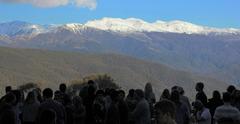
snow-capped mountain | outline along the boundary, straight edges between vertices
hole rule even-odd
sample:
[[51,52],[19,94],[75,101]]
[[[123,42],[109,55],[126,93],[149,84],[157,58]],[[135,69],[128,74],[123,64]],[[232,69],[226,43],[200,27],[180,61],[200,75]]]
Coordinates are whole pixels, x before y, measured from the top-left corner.
[[0,35],[14,36],[21,35],[34,35],[39,34],[45,31],[44,26],[29,23],[20,21],[14,21],[12,22],[4,23],[0,23]]
[[201,26],[186,22],[182,21],[169,21],[171,22],[158,21],[151,23],[146,22],[140,19],[132,18],[125,19],[115,18],[104,18],[100,20],[98,20],[90,21],[85,24],[87,26],[103,30],[107,30],[125,32],[144,32],[142,31],[151,32],[166,32],[179,33],[196,34],[200,34],[219,33],[229,33],[233,34],[240,33],[240,30],[232,28],[226,29],[210,28],[212,27]]
[[74,23],[59,25],[40,25],[23,22],[13,22],[0,24],[0,46],[14,47],[35,48],[55,50],[100,53],[108,53],[121,54],[130,56],[161,63],[168,65],[174,68],[185,70],[208,75],[229,82],[236,82],[240,84],[240,48],[240,29],[221,29],[201,26],[181,21],[174,21],[168,22],[162,21],[158,21],[151,23],[139,19],[131,18],[127,19],[111,18],[102,18],[104,19],[90,21],[84,24]]
[[240,34],[240,29],[229,28],[223,29],[209,27],[196,25],[194,24],[182,21],[172,21],[168,22],[162,21],[158,21],[151,23],[145,21],[140,19],[132,18],[125,19],[117,18],[102,18],[104,19],[89,21],[84,24],[76,23],[72,23],[60,25],[54,25],[56,24],[49,25],[45,25],[33,24],[25,22],[17,21],[7,23],[0,23],[0,35],[14,36],[21,35],[35,35],[48,32],[57,32],[62,30],[62,29],[71,31],[75,33],[78,33],[85,29],[92,28],[94,28],[100,30],[118,32],[125,32],[129,33],[138,32],[159,32],[176,33],[197,34]]

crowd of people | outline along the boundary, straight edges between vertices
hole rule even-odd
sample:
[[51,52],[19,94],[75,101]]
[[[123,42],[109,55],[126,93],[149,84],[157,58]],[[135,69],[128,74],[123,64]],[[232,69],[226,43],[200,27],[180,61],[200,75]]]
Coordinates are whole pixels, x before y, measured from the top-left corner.
[[26,99],[22,90],[12,89],[10,85],[5,88],[6,94],[0,99],[0,124],[240,124],[240,90],[237,90],[233,85],[229,86],[223,94],[218,91],[213,91],[212,98],[208,99],[204,91],[204,83],[200,82],[196,83],[196,97],[194,102],[190,103],[189,98],[184,95],[184,89],[179,86],[174,86],[170,89],[164,89],[159,99],[156,99],[152,87],[151,83],[147,83],[144,90],[140,89],[130,89],[126,96],[124,90],[114,89],[99,89],[97,83],[91,80],[89,80],[87,85],[81,89],[77,95],[68,93],[66,84],[60,84],[59,88],[60,89],[54,92],[51,88],[47,88],[42,91],[38,88],[33,89],[27,93]]

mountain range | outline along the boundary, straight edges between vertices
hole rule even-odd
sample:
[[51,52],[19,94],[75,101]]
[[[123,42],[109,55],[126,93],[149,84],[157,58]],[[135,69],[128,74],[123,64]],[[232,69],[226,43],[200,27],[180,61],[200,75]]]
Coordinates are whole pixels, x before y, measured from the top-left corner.
[[[95,74],[107,74],[111,76],[119,86],[126,90],[132,88],[139,88],[143,89],[146,83],[147,82],[151,82],[154,88],[157,98],[159,98],[160,94],[164,88],[170,88],[173,86],[178,85],[182,86],[186,90],[186,94],[190,97],[193,98],[196,90],[189,90],[195,87],[196,82],[201,81],[205,83],[206,87],[206,92],[210,95],[213,90],[217,90],[224,91],[228,84],[224,82],[214,79],[207,77],[205,77],[187,72],[177,70],[167,66],[157,63],[135,58],[128,56],[119,55],[115,54],[100,54],[90,53],[54,51],[45,50],[14,48],[0,47],[0,88],[3,89],[5,86],[10,85],[16,87],[29,82],[33,82],[39,84],[41,88],[50,87],[54,89],[58,88],[58,85],[63,82],[69,84],[73,80],[79,80],[84,77]],[[1,90],[0,91],[0,95],[2,95],[4,90]]]
[[53,24],[49,25],[41,25],[18,21],[1,23],[0,26],[0,46],[19,48],[33,48],[64,51],[86,52],[89,53],[117,54],[130,56],[145,60],[162,64],[178,70],[185,71],[199,75],[211,77],[222,81],[236,84],[240,84],[240,29],[228,28],[222,29],[196,25],[188,22],[180,21],[172,21],[168,22],[162,21],[158,21],[150,23],[136,18],[123,19],[117,18],[102,18],[104,19],[89,21],[84,24],[73,23],[60,25]]

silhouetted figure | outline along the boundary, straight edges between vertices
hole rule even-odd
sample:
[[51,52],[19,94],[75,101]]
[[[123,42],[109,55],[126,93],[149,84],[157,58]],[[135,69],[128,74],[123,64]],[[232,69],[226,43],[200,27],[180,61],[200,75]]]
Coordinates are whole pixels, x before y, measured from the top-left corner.
[[98,85],[95,81],[91,80],[88,81],[88,86],[93,86],[95,91],[97,91],[99,87],[98,86]]
[[229,87],[228,85],[227,92],[231,94],[232,94],[234,90],[236,90],[235,86],[231,85]]
[[73,116],[74,110],[74,106],[71,99],[69,98],[71,97],[64,97],[65,108],[66,114],[66,123],[69,124],[73,124],[74,117]]
[[213,93],[213,95],[211,99],[209,99],[209,102],[207,104],[207,108],[209,108],[212,118],[212,124],[213,122],[213,118],[216,108],[222,105],[223,105],[223,100],[222,102],[221,96],[218,90],[217,92],[216,89]]
[[12,90],[11,93],[12,93],[16,96],[16,100],[14,104],[13,105],[13,110],[15,111],[16,117],[16,122],[17,124],[21,124],[22,117],[21,119],[22,115],[22,113],[23,101],[24,101],[23,97],[23,93],[19,90]]
[[66,84],[63,83],[59,85],[59,92],[60,90],[59,95],[59,99],[62,99],[59,101],[63,104],[62,105],[66,106],[67,103],[65,102],[69,102],[64,100],[69,100],[70,98],[70,97],[66,92],[67,88]]
[[204,106],[200,100],[196,100],[198,101],[194,102],[194,107],[196,111],[196,120],[198,124],[211,124],[211,115],[209,109],[208,109],[205,107]]
[[[66,121],[66,115],[64,107],[61,103],[58,102],[53,100],[52,98],[53,96],[53,92],[50,88],[46,88],[45,90],[44,88],[43,94],[44,102],[42,102],[39,108],[38,117],[37,121],[39,122],[43,121],[38,119],[41,119],[41,115],[44,116],[44,114],[41,114],[46,111],[50,113],[50,110],[54,112],[55,114],[56,112],[56,124],[64,124]],[[48,121],[47,119],[46,121]]]
[[127,104],[130,112],[131,112],[135,109],[137,102],[134,96],[135,90],[134,89],[130,89],[125,101],[126,101]]
[[240,90],[234,90],[232,94],[231,95],[231,103],[234,107],[238,108],[239,112],[240,110]]
[[170,95],[171,97],[170,92],[168,89],[164,89],[162,93],[159,101],[164,100],[170,100]]
[[155,93],[154,95],[151,83],[147,83],[145,86],[145,90],[144,91],[145,95],[145,99],[151,104],[154,104],[156,102]]
[[177,90],[173,90],[171,94],[171,100],[175,103],[176,109],[176,120],[177,124],[189,124],[190,117],[190,113],[189,110],[186,105],[181,102],[180,99],[180,95],[178,91]]
[[178,87],[178,91],[180,95],[180,101],[187,106],[187,107],[189,111],[190,113],[191,111],[191,105],[189,100],[188,97],[187,98],[184,94],[185,92],[183,88],[182,87]]
[[225,92],[224,94],[223,92],[223,99],[224,105],[217,107],[217,109],[215,111],[214,117],[213,117],[216,123],[217,122],[219,124],[239,124],[240,122],[240,114],[239,110],[235,107],[234,107],[230,104],[231,100],[231,96],[229,92]]
[[108,110],[112,101],[110,95],[111,89],[107,88],[106,87],[104,95],[105,97],[105,104],[106,112]]
[[145,98],[144,93],[141,89],[137,89],[136,91],[135,89],[135,97],[137,101],[137,103],[136,107],[132,113],[130,114],[132,114],[135,121],[135,124],[150,124],[151,122],[150,111],[149,104]]
[[37,99],[41,104],[43,101],[43,99],[41,93],[42,95],[42,92],[40,88],[37,88],[32,91],[36,94],[37,97]]
[[12,87],[10,86],[6,86],[5,88],[5,92],[6,94],[12,91]]
[[118,103],[119,112],[120,118],[120,124],[128,124],[129,122],[129,111],[128,106],[124,99],[125,97],[125,92],[123,90],[119,90],[118,93],[119,100]]
[[203,92],[204,86],[205,85],[201,82],[199,82],[197,83],[195,88],[197,92],[196,96],[196,100],[200,100],[203,104],[205,106],[207,106],[207,100],[208,100],[206,95],[204,91]]
[[51,109],[44,109],[40,115],[38,124],[58,124],[57,119],[57,115],[55,110]]
[[95,119],[94,121],[93,108],[93,103],[95,99],[95,88],[93,86],[89,86],[88,88],[88,92],[87,96],[83,99],[84,106],[86,107],[86,124],[94,124]]
[[104,122],[106,111],[105,100],[104,95],[104,91],[102,90],[98,90],[96,93],[96,97],[93,104],[93,114],[95,122],[95,124],[103,124]]
[[15,104],[16,99],[15,95],[13,93],[9,93],[5,95],[4,101],[1,102],[0,107],[0,124],[17,124],[17,118],[16,118],[17,116],[13,107],[14,102]]
[[[145,90],[144,91],[145,95],[145,99],[148,101],[150,109],[151,117],[151,121],[155,121],[154,118],[155,118],[154,115],[154,105],[156,102],[155,93],[154,95],[153,89],[151,83],[147,83],[145,86]],[[150,122],[153,123],[155,122]]]
[[161,99],[158,103],[157,102],[155,106],[156,112],[156,124],[176,124],[175,118],[176,112],[176,108],[174,103],[169,100],[163,99],[162,101]]
[[[10,86],[6,86],[5,89],[5,95],[12,91],[12,87]],[[0,100],[0,102],[4,101],[5,97],[4,95]]]
[[32,91],[33,92],[29,92],[23,106],[23,123],[26,124],[35,124],[35,121],[37,117],[38,111],[40,104],[40,103],[37,99],[37,98],[36,94]]
[[74,107],[73,111],[74,109],[73,114],[73,124],[85,124],[85,120],[86,114],[85,106],[83,104],[82,98],[79,96],[77,96],[73,98],[73,103]]
[[118,101],[118,92],[116,90],[112,90],[110,93],[110,98],[111,96],[112,101],[108,110],[107,109],[105,124],[120,124],[120,118],[118,104],[117,105]]

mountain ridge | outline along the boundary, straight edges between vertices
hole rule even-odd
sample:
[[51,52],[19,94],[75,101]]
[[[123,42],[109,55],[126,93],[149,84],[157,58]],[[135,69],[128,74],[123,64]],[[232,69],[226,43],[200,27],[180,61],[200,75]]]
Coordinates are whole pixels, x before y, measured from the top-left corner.
[[[240,34],[240,29],[230,28],[217,28],[202,26],[187,22],[177,20],[168,22],[166,21],[162,21],[158,20],[154,22],[150,23],[140,19],[134,18],[120,19],[122,18],[112,18],[106,17],[101,19],[89,21],[84,24],[78,23],[57,24],[46,25],[34,24],[26,22],[18,21],[0,23],[0,34],[5,35],[11,36],[22,35],[31,35],[31,34],[35,35],[52,31],[56,31],[59,28],[66,28],[74,32],[76,32],[85,28],[93,28],[106,31],[125,32],[159,32],[176,33],[197,34],[212,34],[212,33],[217,35],[226,34]],[[13,30],[11,31],[8,30]]]

